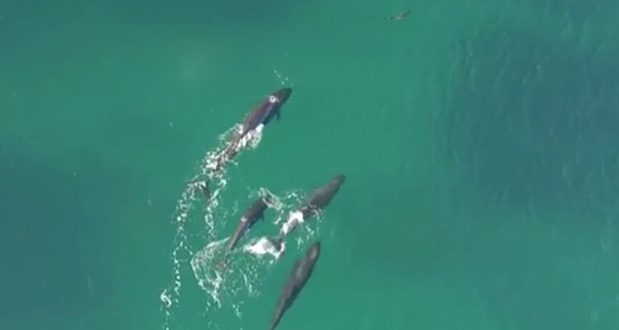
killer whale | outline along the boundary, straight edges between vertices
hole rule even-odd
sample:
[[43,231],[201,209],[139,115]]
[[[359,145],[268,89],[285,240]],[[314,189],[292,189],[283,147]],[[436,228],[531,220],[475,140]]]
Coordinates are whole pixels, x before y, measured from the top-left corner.
[[304,287],[311,276],[314,268],[319,258],[321,250],[321,245],[320,241],[316,241],[308,248],[304,257],[296,261],[277,303],[270,325],[269,329],[274,330],[280,322],[287,311],[292,305],[297,298],[299,294]]
[[266,126],[272,119],[275,115],[279,119],[281,111],[281,106],[286,103],[292,93],[292,88],[285,87],[278,90],[271,94],[251,111],[244,119],[242,125],[243,127],[239,137],[242,138],[251,131],[256,129],[261,124]]
[[279,118],[281,114],[281,107],[285,104],[292,94],[292,88],[288,87],[283,87],[274,92],[267,97],[259,104],[248,113],[242,122],[240,131],[235,134],[228,142],[226,149],[218,156],[217,161],[214,167],[215,172],[219,171],[228,161],[234,158],[247,141],[248,135],[255,131],[262,130],[274,117]]
[[271,239],[275,243],[279,243],[297,227],[302,222],[307,219],[318,215],[318,213],[329,205],[334,197],[339,191],[346,180],[346,176],[342,174],[339,174],[334,177],[326,184],[314,190],[309,197],[300,207],[297,211],[292,213],[287,222],[283,225],[278,238]]
[[236,246],[245,233],[259,220],[264,219],[264,213],[268,206],[266,202],[266,198],[261,196],[251,205],[243,215],[240,220],[239,224],[235,232],[230,238],[227,243],[227,252],[229,252],[236,247]]

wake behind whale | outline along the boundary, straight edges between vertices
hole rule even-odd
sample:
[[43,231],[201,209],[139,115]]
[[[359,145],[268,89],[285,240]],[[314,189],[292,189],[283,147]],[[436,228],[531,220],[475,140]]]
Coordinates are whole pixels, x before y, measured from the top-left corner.
[[[241,304],[243,299],[256,297],[260,293],[259,289],[266,274],[271,266],[283,252],[270,250],[268,245],[260,244],[261,238],[255,238],[251,231],[240,241],[242,246],[229,251],[226,244],[232,235],[222,236],[207,244],[193,255],[190,262],[194,276],[198,284],[210,297],[213,303],[212,307],[222,308],[227,304]],[[262,196],[269,196],[270,206],[275,212],[275,216],[268,216],[274,219],[260,226],[262,230],[277,230],[277,225],[283,220],[285,213],[289,210],[291,205],[297,204],[300,199],[299,194],[293,191],[287,192],[280,197],[264,188],[260,188],[257,195]],[[224,266],[219,262],[225,258],[227,262]],[[256,196],[248,196],[247,200],[253,200]]]
[[[317,189],[307,198],[302,198],[292,191],[279,196],[262,187],[258,192],[261,197],[251,196],[247,200],[255,200],[237,223],[236,230],[225,230],[229,237],[221,234],[226,227],[230,215],[236,216],[238,210],[222,207],[222,194],[228,184],[227,169],[243,150],[256,148],[259,144],[266,125],[279,119],[281,107],[290,97],[292,89],[285,86],[271,94],[249,112],[240,124],[236,124],[218,137],[219,143],[215,149],[206,153],[200,164],[199,172],[190,180],[177,203],[175,214],[176,232],[173,253],[173,285],[162,292],[160,297],[165,315],[164,329],[168,330],[179,311],[182,284],[185,274],[191,274],[204,294],[189,298],[193,303],[186,304],[190,314],[195,315],[196,306],[202,309],[210,328],[219,329],[217,319],[231,312],[240,320],[242,315],[242,307],[246,300],[259,295],[263,280],[268,273],[271,265],[284,253],[287,244],[284,239],[297,227],[303,228],[297,238],[298,246],[315,235],[318,227],[314,231],[303,225],[305,218],[321,219],[321,210],[327,206],[345,179],[340,175],[325,186]],[[284,218],[285,211],[292,205],[296,206],[282,226],[279,237],[275,239],[265,236],[257,238],[246,237],[252,227],[263,215],[267,207],[276,210],[277,216],[271,224],[277,226]],[[202,215],[201,229],[193,230],[195,215]],[[206,205],[198,210],[195,206],[197,199]],[[195,305],[195,299],[203,301],[204,305]],[[297,198],[293,203],[288,200]],[[190,290],[189,294],[197,292]]]
[[[281,106],[288,98],[291,92],[291,88],[282,88],[269,97],[258,106],[254,108],[241,124],[237,124],[218,136],[218,146],[205,154],[200,163],[198,173],[192,177],[179,198],[174,214],[174,222],[176,226],[172,256],[173,268],[172,266],[173,280],[172,285],[161,292],[160,297],[165,316],[164,329],[169,329],[174,310],[179,306],[182,286],[182,268],[189,263],[194,270],[193,260],[202,260],[209,254],[192,246],[191,239],[195,234],[188,229],[191,219],[195,217],[196,201],[201,199],[207,204],[202,213],[203,225],[206,230],[206,236],[202,239],[210,243],[206,246],[211,248],[216,247],[219,230],[225,223],[225,216],[223,221],[219,218],[215,222],[215,216],[220,207],[221,196],[228,182],[226,174],[227,167],[234,164],[234,158],[242,151],[248,149],[256,149],[260,142],[265,125],[273,118],[279,116],[279,110]],[[199,280],[199,284],[208,283],[215,286],[222,281],[217,275],[213,278],[207,277]],[[211,295],[217,303],[217,295]]]
[[[179,306],[182,287],[181,268],[188,263],[193,256],[195,250],[192,246],[189,239],[192,234],[187,228],[191,219],[196,217],[195,211],[197,211],[195,205],[199,199],[206,199],[206,206],[202,212],[203,225],[206,230],[206,241],[213,241],[217,236],[218,232],[217,227],[222,225],[215,222],[215,215],[220,205],[221,196],[228,183],[225,168],[221,168],[219,172],[214,172],[209,170],[218,160],[218,156],[225,147],[223,142],[235,131],[239,130],[238,124],[218,137],[219,144],[215,150],[207,153],[200,163],[198,174],[194,176],[186,186],[177,203],[174,219],[176,230],[172,255],[173,266],[172,271],[174,280],[172,286],[165,289],[160,295],[165,316],[164,329],[169,330],[174,310]],[[261,132],[251,136],[254,140],[247,141],[243,147],[256,148],[260,142]],[[208,196],[200,195],[200,185],[195,183],[208,182]]]

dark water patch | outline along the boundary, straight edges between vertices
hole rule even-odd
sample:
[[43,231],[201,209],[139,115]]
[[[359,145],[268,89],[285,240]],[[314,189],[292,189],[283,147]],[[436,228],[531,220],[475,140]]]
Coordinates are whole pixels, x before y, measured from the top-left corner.
[[2,325],[8,328],[75,328],[75,324],[91,323],[92,318],[100,311],[110,307],[119,277],[116,270],[108,267],[122,254],[118,251],[123,245],[114,231],[113,216],[119,210],[115,206],[130,196],[130,190],[134,186],[131,179],[113,166],[102,161],[89,152],[79,153],[79,162],[72,169],[70,158],[65,155],[63,163],[47,160],[17,150],[3,150],[0,160],[0,213],[3,219],[0,241],[2,245],[0,250],[5,264],[0,281],[0,290],[3,296],[0,308],[3,312]]
[[520,29],[498,29],[481,33],[471,40],[463,43],[456,51],[460,54],[453,85],[447,97],[445,121],[439,137],[447,148],[446,153],[454,165],[462,167],[475,182],[483,198],[488,201],[524,209],[557,206],[567,206],[575,210],[590,210],[612,205],[619,195],[619,72],[619,63],[615,60],[619,54],[606,47],[579,49],[574,43],[547,38],[533,32]]
[[[393,189],[389,195],[377,194],[372,198],[376,203],[375,209],[350,210],[348,215],[355,219],[355,226],[346,226],[355,247],[350,249],[350,258],[357,264],[363,264],[386,283],[408,281],[421,284],[438,280],[442,283],[454,283],[475,295],[480,307],[495,319],[501,329],[611,329],[619,325],[619,318],[612,311],[616,307],[619,290],[616,244],[619,234],[613,223],[618,219],[607,215],[604,226],[565,221],[570,212],[559,215],[536,212],[501,213],[486,204],[477,205],[468,191],[450,189],[449,178],[442,179],[428,179],[437,183],[434,187],[421,180],[412,185],[413,189]],[[370,226],[364,219],[380,222],[380,230]],[[394,201],[389,196],[398,196],[409,203]],[[362,206],[364,196],[352,196]]]
[[[421,225],[416,230],[402,231],[390,231],[391,243],[369,247],[358,246],[360,255],[384,281],[405,279],[419,283],[438,281],[456,284],[468,289],[477,297],[480,307],[495,318],[500,327],[506,329],[611,329],[619,326],[619,319],[613,311],[619,291],[617,256],[606,254],[597,249],[597,238],[588,232],[559,228],[555,234],[548,226],[538,226],[516,221],[505,222],[496,220],[506,218],[498,214],[481,221],[469,215],[460,216],[459,222],[446,225],[439,223],[434,227]],[[611,234],[617,238],[616,230]]]
[[606,255],[596,248],[598,241],[590,231],[564,227],[552,229],[548,227],[522,224],[505,225],[490,221],[475,225],[476,230],[457,240],[458,250],[463,252],[458,255],[453,254],[444,261],[449,263],[449,272],[443,272],[457,281],[466,277],[475,287],[488,310],[499,317],[506,326],[511,324],[521,329],[547,329],[551,328],[572,329],[610,329],[619,326],[619,319],[612,313],[608,313],[615,307],[619,284],[614,280],[619,274],[619,269],[616,265],[616,256]]
[[29,158],[22,153],[2,153],[0,164],[0,213],[3,219],[2,240],[2,253],[4,262],[2,284],[3,297],[0,307],[3,311],[3,320],[8,322],[28,319],[37,315],[43,318],[72,310],[78,315],[84,315],[93,305],[89,295],[88,244],[83,238],[88,235],[84,220],[85,212],[81,203],[82,197],[73,183],[74,179],[70,174],[59,171],[47,164]]
[[608,11],[617,10],[617,2],[613,0],[589,0],[585,1],[581,0],[521,0],[521,2],[526,3],[538,11],[542,11],[548,13],[558,15],[565,15],[574,20],[583,21],[593,19],[600,14]]
[[[460,222],[460,217],[452,217],[453,210],[461,208],[460,203],[441,191],[441,179],[433,176],[413,180],[409,178],[393,178],[389,180],[382,179],[380,183],[367,189],[352,189],[341,199],[351,202],[343,205],[356,205],[347,209],[341,221],[333,225],[341,235],[349,236],[354,245],[350,258],[357,264],[368,265],[371,271],[381,277],[385,276],[399,280],[407,279],[419,271],[419,266],[427,262],[435,264],[445,251],[445,241],[450,239],[444,235],[449,232],[449,223]],[[429,260],[421,260],[427,255]]]
[[[554,221],[532,222],[523,217],[510,217],[508,222],[489,219],[475,225],[476,231],[484,231],[484,239],[463,245],[462,250],[469,252],[461,258],[459,268],[471,274],[492,311],[520,325],[520,328],[610,329],[619,327],[619,317],[611,311],[616,308],[619,295],[619,269],[615,243],[619,233],[613,225],[618,220],[616,215],[608,215],[605,220],[606,224],[599,227],[596,223],[572,223],[565,221],[570,212],[558,213],[539,214],[540,218],[558,218]],[[482,265],[474,260],[483,260]],[[468,235],[472,242],[474,235]]]

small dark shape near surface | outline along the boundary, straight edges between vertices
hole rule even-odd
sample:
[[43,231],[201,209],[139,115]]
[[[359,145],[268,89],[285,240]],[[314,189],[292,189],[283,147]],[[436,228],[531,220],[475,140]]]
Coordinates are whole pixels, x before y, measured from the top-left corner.
[[397,20],[395,21],[403,20],[408,17],[411,12],[410,10],[406,10],[394,15],[392,15],[385,18],[388,20]]

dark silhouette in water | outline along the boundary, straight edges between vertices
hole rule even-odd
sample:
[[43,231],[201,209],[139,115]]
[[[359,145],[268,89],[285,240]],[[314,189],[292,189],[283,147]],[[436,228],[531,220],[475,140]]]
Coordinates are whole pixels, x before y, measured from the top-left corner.
[[281,251],[283,247],[283,243],[286,237],[296,229],[302,222],[318,215],[320,211],[327,207],[338,192],[346,180],[346,175],[340,174],[333,178],[326,184],[314,190],[307,199],[302,203],[297,212],[300,213],[301,219],[299,219],[299,214],[293,214],[283,226],[279,234],[275,237],[267,238],[270,243],[276,251]]
[[259,197],[248,209],[241,218],[238,226],[234,234],[230,238],[227,243],[227,249],[226,247],[228,253],[235,248],[238,243],[245,233],[259,220],[264,219],[264,212],[268,207],[265,200],[265,197]]
[[306,220],[319,214],[319,212],[328,206],[346,180],[346,175],[340,174],[333,178],[326,184],[314,190],[306,201],[300,206],[299,211],[302,215],[303,219],[291,218],[282,228],[279,237],[270,240],[276,245],[280,245],[287,235],[288,235],[299,225],[301,220]]
[[296,261],[277,303],[269,329],[274,330],[280,322],[286,312],[292,305],[312,274],[314,268],[319,258],[321,250],[321,245],[319,240],[311,245],[302,259]]
[[573,211],[595,212],[602,205],[611,205],[619,195],[619,91],[619,62],[615,61],[619,55],[610,48],[600,47],[592,49],[582,48],[578,42],[572,43],[550,38],[533,31],[502,29],[494,31],[485,31],[475,38],[462,43],[460,65],[457,71],[460,75],[450,82],[454,87],[450,92],[444,126],[438,137],[445,142],[445,154],[467,170],[483,198],[494,203],[514,206],[525,211],[538,208],[568,208]]
[[241,144],[242,140],[246,138],[248,134],[256,130],[261,125],[265,126],[275,117],[280,118],[281,108],[287,101],[292,93],[292,88],[285,87],[276,91],[263,100],[260,104],[253,108],[251,112],[245,117],[241,125],[241,131],[233,136],[228,143],[227,147],[218,157],[214,171],[217,172],[227,163],[234,158],[243,146]]
[[403,20],[409,16],[411,12],[410,10],[406,10],[394,15],[392,15],[385,18],[388,20],[394,20],[396,21]]
[[314,190],[307,201],[302,205],[301,210],[304,217],[316,216],[320,211],[328,206],[333,198],[339,191],[340,187],[343,185],[346,180],[346,175],[340,174],[336,176],[324,186],[318,188]]
[[228,239],[222,260],[218,264],[219,267],[226,267],[228,259],[227,258],[229,254],[237,245],[246,232],[260,220],[264,218],[264,213],[268,206],[268,198],[261,196],[248,208],[241,218],[238,226],[233,235]]

